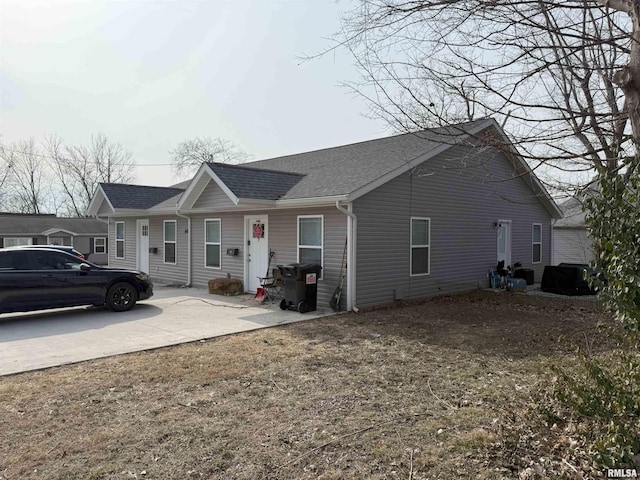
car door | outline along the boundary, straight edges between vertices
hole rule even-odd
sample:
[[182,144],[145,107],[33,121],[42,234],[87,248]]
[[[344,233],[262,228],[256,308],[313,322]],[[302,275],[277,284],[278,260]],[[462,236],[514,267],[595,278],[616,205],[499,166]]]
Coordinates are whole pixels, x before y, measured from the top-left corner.
[[16,250],[8,250],[0,252],[0,312],[25,311],[41,308],[42,298],[42,292],[41,287],[42,283],[40,273],[34,269],[29,259],[27,252]]
[[39,275],[42,294],[42,301],[50,308],[95,303],[91,281],[81,268],[82,260],[63,252],[45,249],[28,251]]

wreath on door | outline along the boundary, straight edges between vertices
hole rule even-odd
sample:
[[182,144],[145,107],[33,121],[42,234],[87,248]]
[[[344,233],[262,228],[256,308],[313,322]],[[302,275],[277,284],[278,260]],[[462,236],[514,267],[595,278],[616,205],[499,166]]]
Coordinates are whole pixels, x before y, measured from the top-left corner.
[[264,238],[264,224],[260,223],[260,221],[257,221],[253,226],[253,238],[258,238],[256,239]]

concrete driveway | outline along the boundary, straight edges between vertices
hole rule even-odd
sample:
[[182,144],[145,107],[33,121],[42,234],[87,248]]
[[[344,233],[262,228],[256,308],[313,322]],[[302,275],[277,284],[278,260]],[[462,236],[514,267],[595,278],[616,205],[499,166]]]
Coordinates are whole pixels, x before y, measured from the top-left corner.
[[311,319],[333,313],[330,309],[319,306],[318,311],[303,314],[293,311],[282,311],[277,304],[269,306],[261,305],[250,296],[228,297],[211,295],[204,289],[156,286],[154,296],[149,300],[138,303],[130,312],[114,313],[105,308],[83,307],[14,314],[0,314],[0,375],[4,375],[66,364],[119,354],[140,351]]

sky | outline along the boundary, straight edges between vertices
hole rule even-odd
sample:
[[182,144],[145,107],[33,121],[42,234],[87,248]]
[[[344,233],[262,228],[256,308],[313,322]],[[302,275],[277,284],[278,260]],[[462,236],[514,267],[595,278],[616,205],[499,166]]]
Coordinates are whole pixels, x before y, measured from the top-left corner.
[[382,137],[391,133],[382,121],[369,119],[367,102],[340,84],[357,78],[357,72],[346,52],[337,52],[306,62],[300,58],[323,51],[331,44],[328,38],[340,28],[340,19],[355,3],[347,0],[0,0],[0,140],[10,142],[56,135],[68,144],[88,144],[92,135],[102,133],[131,152],[137,165],[135,183],[149,185],[170,185],[183,179],[171,175],[169,151],[184,140],[200,137],[220,137],[236,144],[256,160],[352,143]]

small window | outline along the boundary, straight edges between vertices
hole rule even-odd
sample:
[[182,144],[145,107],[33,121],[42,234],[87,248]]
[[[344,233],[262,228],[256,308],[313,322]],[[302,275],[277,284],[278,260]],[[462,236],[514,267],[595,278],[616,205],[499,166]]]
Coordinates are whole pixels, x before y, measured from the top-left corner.
[[542,259],[542,224],[532,224],[532,263],[541,263]]
[[207,219],[205,222],[205,266],[212,268],[221,268],[221,221],[218,219]]
[[94,240],[94,253],[97,254],[105,254],[106,252],[106,238],[104,237],[96,237]]
[[299,263],[314,263],[323,266],[323,216],[298,216],[298,253],[297,258]]
[[421,218],[411,217],[411,276],[422,275],[428,275],[430,272],[430,218]]
[[125,258],[125,226],[124,222],[115,222],[115,230],[116,248],[116,252],[115,257],[121,259]]
[[164,263],[176,264],[176,220],[164,220]]

